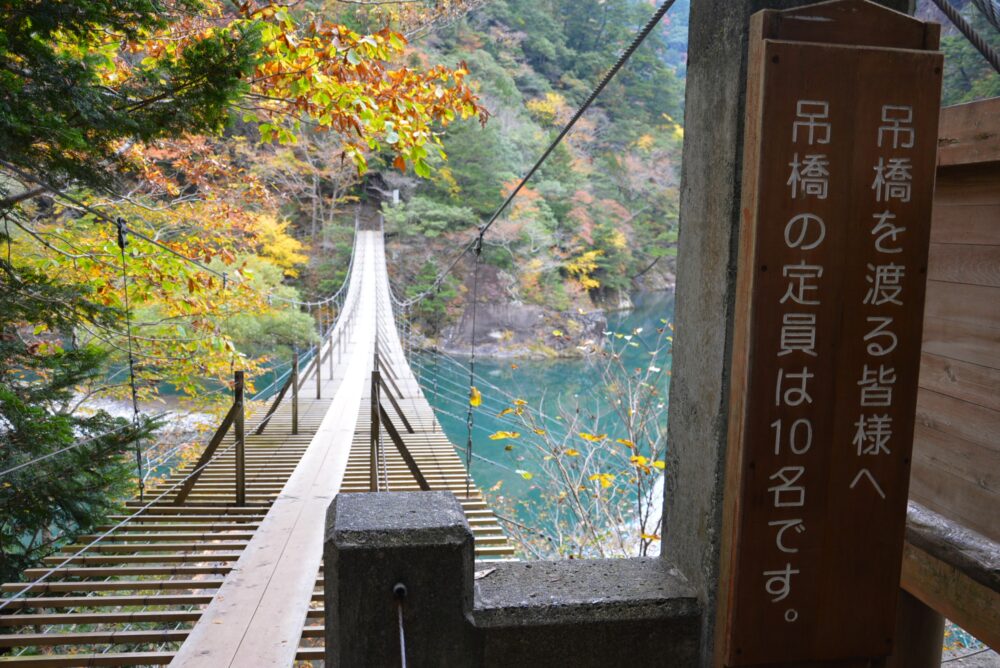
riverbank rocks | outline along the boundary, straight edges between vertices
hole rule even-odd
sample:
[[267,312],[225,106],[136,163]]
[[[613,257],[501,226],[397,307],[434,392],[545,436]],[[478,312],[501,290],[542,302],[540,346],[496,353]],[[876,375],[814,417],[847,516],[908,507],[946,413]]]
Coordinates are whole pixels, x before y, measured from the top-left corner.
[[[507,302],[479,304],[476,312],[475,339],[477,354],[495,357],[569,357],[584,354],[583,348],[592,348],[600,343],[607,326],[607,318],[603,310],[552,312],[536,305]],[[471,345],[473,330],[471,306],[466,306],[457,324],[444,330],[438,344],[446,352],[452,354],[468,353]]]

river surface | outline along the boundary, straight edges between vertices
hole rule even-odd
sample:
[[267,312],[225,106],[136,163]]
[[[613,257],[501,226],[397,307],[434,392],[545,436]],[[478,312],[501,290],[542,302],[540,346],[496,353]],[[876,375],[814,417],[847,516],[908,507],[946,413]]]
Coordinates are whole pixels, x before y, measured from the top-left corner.
[[[611,409],[600,371],[601,360],[597,355],[569,359],[476,359],[474,384],[482,392],[482,405],[474,411],[472,475],[481,489],[488,490],[502,481],[503,492],[509,496],[539,499],[533,484],[522,472],[534,475],[530,461],[520,459],[515,452],[504,452],[504,440],[491,440],[488,436],[500,430],[525,432],[524,425],[513,416],[497,415],[517,398],[526,402],[525,406],[557,441],[565,431],[565,420],[555,417],[580,411],[585,419],[596,418],[595,433],[607,433],[612,440],[622,433],[620,419]],[[634,297],[635,308],[629,311],[609,314],[606,340],[620,352],[626,368],[646,368],[652,363],[661,370],[655,378],[662,397],[662,418],[665,427],[670,361],[669,351],[652,358],[650,351],[669,345],[674,309],[674,292],[649,292]],[[434,408],[442,427],[464,461],[469,431],[466,422],[469,391],[469,357],[446,357],[439,354],[416,352],[412,358],[412,366],[430,403]],[[538,526],[527,508],[519,519],[532,526]]]

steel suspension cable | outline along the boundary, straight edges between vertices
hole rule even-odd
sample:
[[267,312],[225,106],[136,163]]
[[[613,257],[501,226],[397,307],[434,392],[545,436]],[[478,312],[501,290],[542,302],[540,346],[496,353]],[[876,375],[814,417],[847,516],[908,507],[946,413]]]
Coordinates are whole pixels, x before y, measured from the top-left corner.
[[989,45],[983,36],[976,31],[953,5],[947,0],[933,0],[934,4],[938,7],[997,72],[1000,73],[1000,54]]
[[650,18],[633,40],[575,113],[540,157],[485,224],[482,230],[481,235],[487,231],[506,209],[528,181],[538,170],[610,82],[621,69],[650,34],[676,0],[665,0]]
[[[31,466],[39,462],[43,461],[122,431],[131,425],[126,424],[107,432],[91,437],[61,449],[33,459],[1,472],[0,477]],[[31,482],[36,482],[42,480],[47,480],[55,476],[64,475],[73,471],[73,464],[57,465],[51,469],[39,474],[34,474],[31,478]],[[151,458],[147,455],[159,444],[154,443],[144,448],[143,453],[146,457],[146,471],[143,479],[148,479],[152,472],[149,465],[150,462],[160,460],[162,456],[158,455]],[[163,418],[163,413],[155,418]],[[171,451],[179,449],[175,447]]]
[[465,254],[477,244],[481,245],[483,235],[503,213],[531,178],[539,169],[596,99],[632,56],[674,4],[676,0],[665,0],[653,14],[586,99],[563,128],[504,201],[481,228],[478,236],[466,244],[439,275],[428,289],[403,303],[407,305],[411,305],[422,300],[438,289],[445,279],[454,269]]
[[973,3],[991,25],[1000,32],[1000,0],[972,0]]

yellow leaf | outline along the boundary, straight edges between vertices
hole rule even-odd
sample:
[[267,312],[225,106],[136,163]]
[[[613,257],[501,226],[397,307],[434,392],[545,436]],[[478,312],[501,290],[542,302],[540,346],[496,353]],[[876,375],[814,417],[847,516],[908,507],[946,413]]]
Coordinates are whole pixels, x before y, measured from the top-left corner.
[[560,329],[556,329],[552,331],[552,335],[556,337],[563,337],[563,333]]
[[535,434],[539,435],[543,435],[547,432],[544,429],[536,428],[533,430]]
[[645,540],[648,540],[657,541],[661,540],[660,536],[653,534],[651,534],[641,533],[641,538]]
[[527,402],[521,399],[515,399],[514,403],[515,403],[516,406],[525,406]]
[[520,474],[523,479],[529,480],[533,478],[533,474],[527,471],[523,470],[517,470],[516,472]]
[[580,451],[570,448],[564,451],[567,456],[576,457],[580,455]]
[[615,478],[615,474],[603,473],[598,473],[590,476],[588,480],[595,481],[599,481],[603,488],[607,488],[611,486]]
[[470,397],[469,401],[471,406],[475,407],[479,407],[482,402],[482,396],[480,391],[473,385],[470,389]]
[[628,447],[632,448],[636,447],[632,441],[625,439],[619,438],[615,440],[618,443],[624,445]]
[[654,467],[660,470],[664,470],[665,469],[665,465],[664,461],[660,460],[656,460],[652,462],[652,463]]
[[579,432],[579,436],[583,439],[592,442],[599,442],[604,440],[607,438],[607,434],[594,435],[586,432]]
[[502,410],[499,414],[498,412],[498,417],[502,417],[509,414],[514,412],[514,409],[509,407]]
[[520,437],[520,432],[509,431],[498,431],[488,436],[492,440],[515,439]]
[[638,466],[645,466],[648,461],[646,457],[637,455],[630,456],[630,462]]

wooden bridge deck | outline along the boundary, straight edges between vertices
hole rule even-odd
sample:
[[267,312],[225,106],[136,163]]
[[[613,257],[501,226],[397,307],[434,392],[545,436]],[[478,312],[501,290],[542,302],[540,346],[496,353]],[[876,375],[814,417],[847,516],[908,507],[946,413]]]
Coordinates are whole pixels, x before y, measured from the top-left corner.
[[[390,373],[402,396],[396,399],[415,432],[401,435],[432,488],[454,490],[464,507],[475,535],[478,559],[509,559],[514,552],[474,483],[467,499],[465,467],[441,430],[408,365],[394,325],[380,232],[360,231],[344,315],[325,342],[321,376],[322,399],[315,399],[316,376],[303,378],[299,401],[299,433],[291,435],[291,397],[283,401],[262,435],[254,435],[255,420],[249,420],[246,431],[246,505],[235,506],[235,452],[233,435],[227,436],[184,500],[175,504],[179,486],[195,465],[185,466],[147,493],[146,504],[133,499],[113,522],[47,558],[43,567],[25,572],[25,582],[1,584],[0,623],[0,665],[45,667],[154,665],[203,666],[290,666],[299,661],[323,660],[322,543],[326,508],[337,492],[369,491],[370,383],[376,338],[384,372]],[[392,491],[418,490],[416,480],[386,437],[385,469],[380,476]],[[22,590],[54,568],[45,580]],[[394,410],[386,404],[389,415],[400,426]]]

